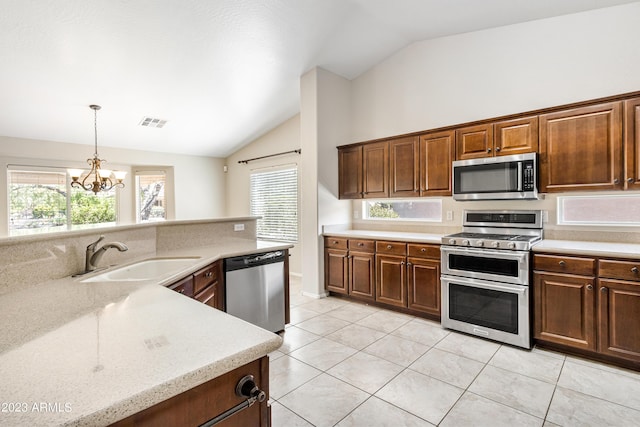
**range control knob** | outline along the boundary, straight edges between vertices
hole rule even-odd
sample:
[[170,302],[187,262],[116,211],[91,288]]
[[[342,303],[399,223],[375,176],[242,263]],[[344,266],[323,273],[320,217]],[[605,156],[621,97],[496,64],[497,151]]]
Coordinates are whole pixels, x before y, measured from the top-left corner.
[[498,248],[499,246],[499,241],[495,241],[491,242],[491,247]]
[[507,244],[508,248],[513,249],[517,248],[516,247],[516,244],[514,242],[510,242]]
[[475,242],[475,246],[479,247],[483,247],[484,245],[484,241],[482,240],[478,240]]
[[455,245],[456,244],[456,240],[454,239],[449,239],[448,243],[452,245]]
[[468,246],[470,245],[470,241],[466,239],[462,240],[461,244],[464,245]]

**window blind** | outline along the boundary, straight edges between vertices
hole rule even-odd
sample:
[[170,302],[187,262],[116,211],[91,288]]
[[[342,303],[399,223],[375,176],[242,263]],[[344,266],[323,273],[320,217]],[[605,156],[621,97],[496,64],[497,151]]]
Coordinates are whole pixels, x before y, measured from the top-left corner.
[[290,242],[297,242],[298,238],[298,190],[297,167],[273,171],[252,173],[250,177],[250,215],[262,217],[257,222],[257,238],[262,239]]

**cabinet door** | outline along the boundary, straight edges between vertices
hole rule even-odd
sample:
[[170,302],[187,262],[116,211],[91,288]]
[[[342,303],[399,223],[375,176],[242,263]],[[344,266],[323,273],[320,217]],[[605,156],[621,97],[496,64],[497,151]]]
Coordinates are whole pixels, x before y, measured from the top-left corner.
[[190,275],[185,278],[173,284],[168,286],[168,288],[186,296],[193,297],[194,293],[193,292],[194,284],[193,275]]
[[420,165],[419,158],[419,137],[409,137],[395,140],[389,141],[390,165],[389,183],[390,191],[389,197],[414,197],[419,195],[419,189],[418,185],[419,179],[419,169]]
[[534,338],[542,340],[587,350],[596,350],[594,311],[595,301],[593,286],[594,277],[541,273],[535,272],[534,277]]
[[420,196],[444,196],[452,194],[452,182],[451,175],[452,163],[455,158],[455,132],[453,130],[428,134],[420,136],[420,169],[421,173],[420,182]]
[[355,146],[357,147],[342,148],[338,150],[339,160],[339,199],[357,199],[362,198],[363,186],[362,180],[363,174],[363,151],[362,146]]
[[599,286],[598,297],[599,331],[599,339],[598,352],[635,361],[640,361],[640,328],[638,324],[640,317],[640,283],[615,280],[605,280],[601,279],[597,282]]
[[373,300],[375,293],[375,257],[373,253],[369,253],[349,252],[349,294],[355,296],[361,297]]
[[389,190],[388,186],[389,178],[389,146],[388,142],[375,143],[367,144],[362,147],[363,165],[363,198],[383,198],[389,196]]
[[348,266],[347,251],[345,250],[325,249],[325,283],[327,290],[338,293],[347,294],[348,292]]
[[417,258],[408,258],[408,275],[407,279],[408,291],[408,308],[430,314],[440,316],[440,260],[432,260]]
[[214,308],[221,309],[220,300],[218,297],[218,283],[214,282],[207,287],[193,298],[209,306]]
[[384,255],[376,255],[376,301],[396,306],[407,307],[406,285],[405,287],[406,258],[404,256]]
[[495,156],[501,156],[528,153],[538,151],[538,117],[535,116],[497,122],[494,125],[494,136]]
[[540,115],[540,192],[555,192],[577,190],[607,190],[623,188],[622,147],[622,102],[609,103]]
[[640,97],[625,101],[625,152],[626,156],[625,175],[625,188],[636,190],[640,190]]
[[483,124],[456,129],[456,159],[460,160],[476,158],[489,157],[493,156],[493,124]]

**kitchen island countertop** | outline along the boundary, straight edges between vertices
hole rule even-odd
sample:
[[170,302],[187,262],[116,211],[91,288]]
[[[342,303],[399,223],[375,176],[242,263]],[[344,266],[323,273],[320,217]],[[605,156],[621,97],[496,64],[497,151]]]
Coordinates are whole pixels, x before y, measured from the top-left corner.
[[197,257],[191,266],[158,281],[80,282],[89,276],[64,278],[39,284],[0,296],[0,321],[3,331],[0,335],[0,395],[1,399],[0,425],[47,425],[107,425],[174,396],[259,358],[278,348],[283,340],[279,336],[163,287],[219,259],[244,254],[288,248],[292,245],[236,239],[220,245],[158,253],[156,257],[185,256]]

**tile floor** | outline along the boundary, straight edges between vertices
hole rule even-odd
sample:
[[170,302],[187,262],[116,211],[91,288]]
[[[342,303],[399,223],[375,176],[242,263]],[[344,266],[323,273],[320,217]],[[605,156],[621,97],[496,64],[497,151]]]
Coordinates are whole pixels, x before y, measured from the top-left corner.
[[438,323],[336,298],[314,299],[302,296],[300,282],[292,277],[291,292],[291,323],[285,330],[283,347],[270,354],[270,385],[273,426],[278,427],[345,426],[510,426],[640,426],[640,373],[617,368],[539,349],[525,351],[442,329]]

